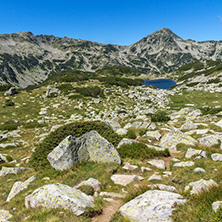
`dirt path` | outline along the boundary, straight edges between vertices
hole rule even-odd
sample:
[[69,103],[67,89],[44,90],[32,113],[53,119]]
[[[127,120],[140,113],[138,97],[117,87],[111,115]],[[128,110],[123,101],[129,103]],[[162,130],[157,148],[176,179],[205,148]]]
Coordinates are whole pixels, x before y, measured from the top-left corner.
[[121,205],[121,200],[114,200],[110,202],[109,202],[105,208],[103,209],[103,213],[100,215],[96,217],[92,218],[92,222],[109,222],[111,218],[120,207]]
[[193,104],[195,104],[196,107],[198,105],[190,99],[189,100],[188,96],[185,96],[185,98]]

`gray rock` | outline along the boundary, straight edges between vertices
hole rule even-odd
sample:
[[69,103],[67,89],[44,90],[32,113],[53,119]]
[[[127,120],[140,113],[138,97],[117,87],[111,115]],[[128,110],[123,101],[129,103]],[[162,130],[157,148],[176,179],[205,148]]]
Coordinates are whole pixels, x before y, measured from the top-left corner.
[[111,176],[111,180],[116,184],[122,185],[125,186],[130,183],[135,182],[141,181],[140,180],[140,178],[138,176],[134,175],[127,175],[119,174],[115,174]]
[[114,198],[125,198],[125,195],[117,193],[109,192],[102,192],[98,195],[102,196],[106,196]]
[[216,213],[218,209],[222,208],[222,201],[216,201],[212,203],[212,208],[214,211]]
[[164,169],[165,170],[166,169],[166,165],[164,161],[163,160],[153,159],[153,160],[146,162],[152,165],[153,166],[157,167],[159,169]]
[[126,135],[128,131],[127,129],[119,128],[121,129],[117,129],[116,132],[118,135]]
[[132,171],[138,168],[139,167],[135,165],[131,165],[130,163],[125,163],[125,166],[124,164],[123,169],[127,170]]
[[19,181],[15,182],[7,198],[6,202],[8,202],[15,196],[23,190],[28,188],[28,185],[36,179],[36,178],[37,177],[33,176],[31,177],[24,182]]
[[171,150],[176,150],[176,145],[180,143],[188,145],[194,145],[198,142],[196,140],[188,135],[185,134],[178,130],[172,130],[167,134],[162,137],[159,145],[164,148],[167,148]]
[[120,148],[122,145],[127,144],[137,143],[139,142],[131,139],[123,138],[118,145],[117,148]]
[[219,144],[218,139],[218,137],[214,135],[208,135],[210,136],[206,136],[199,139],[200,146],[201,145],[209,147]]
[[156,180],[162,180],[161,174],[160,176],[158,172],[156,172],[148,178],[147,181]]
[[17,145],[17,144],[13,142],[14,143],[0,143],[0,148],[4,148],[12,146],[10,147],[16,147]]
[[219,122],[218,122],[214,124],[222,128],[222,118]]
[[3,166],[0,172],[0,176],[4,176],[10,174],[18,174],[18,173],[23,171],[28,170],[28,168],[20,167],[22,168],[14,167],[16,168],[6,167]]
[[197,168],[194,169],[194,172],[198,172],[205,173],[206,171],[202,168],[197,167]]
[[172,166],[177,167],[190,167],[194,165],[195,163],[192,161],[184,161],[176,163]]
[[163,184],[153,184],[151,185],[147,185],[152,189],[156,189],[165,190],[171,192],[178,192],[178,190],[173,186],[171,186]]
[[174,193],[166,191],[158,190],[150,190],[139,196],[122,206],[119,210],[122,215],[129,218],[131,220],[139,222],[170,222],[171,220],[170,216],[172,215],[172,211],[175,210],[175,206],[186,202],[181,195]]
[[25,204],[26,208],[30,208],[29,207],[33,208],[41,206],[49,209],[56,208],[60,208],[67,209],[71,211],[76,215],[78,216],[84,213],[86,208],[89,207],[93,207],[93,202],[94,200],[92,196],[88,196],[84,193],[75,188],[73,188],[63,184],[55,183],[57,184],[51,184],[45,185],[37,189],[31,194],[25,197]]
[[196,155],[200,155],[202,151],[203,150],[192,149],[194,148],[189,148],[186,153],[185,156],[185,158],[189,159]]
[[4,93],[4,96],[11,96],[17,93],[17,91],[16,87],[12,87]]
[[55,97],[59,95],[61,94],[59,93],[61,93],[59,89],[55,88],[52,88],[50,86],[46,92],[46,97]]
[[98,180],[93,178],[89,178],[88,180],[84,181],[81,182],[81,183],[76,186],[76,188],[78,188],[84,185],[90,186],[93,187],[94,191],[99,191],[100,189],[101,184]]
[[9,211],[1,209],[0,212],[0,221],[3,222],[9,222],[9,219],[12,218],[12,214],[9,213]]
[[181,126],[180,130],[190,130],[198,128],[197,125],[195,125],[192,121],[188,121],[186,122]]
[[121,126],[118,121],[114,120],[105,120],[105,123],[109,126],[115,131],[121,128]]
[[215,161],[222,161],[222,154],[219,153],[215,153],[211,155],[211,158]]
[[218,184],[212,180],[213,179],[207,180],[201,179],[201,180],[194,182],[189,183],[185,188],[185,192],[190,190],[191,188],[190,194],[198,194],[202,192],[203,190],[207,190],[212,187],[214,186],[218,186]]
[[116,163],[120,164],[121,162],[120,156],[112,144],[110,143],[97,132],[95,131],[91,131],[87,133],[80,137],[76,138],[69,136],[65,139],[49,154],[47,158],[53,168],[57,170],[61,170],[70,169],[74,165],[79,162],[84,161],[89,161],[101,163]]
[[159,140],[161,137],[161,133],[160,135],[159,131],[147,131],[145,135],[144,134],[145,137],[154,138],[155,140]]
[[8,136],[5,134],[0,134],[0,141],[6,139],[8,139]]

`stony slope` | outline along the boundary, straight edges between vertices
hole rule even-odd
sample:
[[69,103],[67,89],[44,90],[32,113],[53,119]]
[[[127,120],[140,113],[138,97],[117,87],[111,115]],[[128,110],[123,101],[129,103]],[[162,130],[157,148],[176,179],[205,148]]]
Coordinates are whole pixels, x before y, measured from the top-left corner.
[[35,36],[30,32],[25,32],[9,34],[0,34],[0,83],[10,83],[24,87],[41,82],[47,78],[50,73],[56,72],[65,69],[78,69],[92,71],[105,66],[122,65],[140,69],[145,72],[154,73],[167,73],[177,69],[181,65],[186,64],[196,59],[218,60],[222,60],[222,42],[216,41],[196,42],[192,40],[184,40],[177,36],[170,30],[166,28],[162,28],[134,44],[129,46],[107,45],[94,42],[64,37],[64,38],[55,37],[51,35],[39,35]]

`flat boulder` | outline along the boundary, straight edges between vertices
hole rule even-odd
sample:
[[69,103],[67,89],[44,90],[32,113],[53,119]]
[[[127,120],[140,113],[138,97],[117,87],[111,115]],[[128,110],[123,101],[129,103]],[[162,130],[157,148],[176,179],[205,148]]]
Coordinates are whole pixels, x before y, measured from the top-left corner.
[[49,209],[56,208],[60,208],[67,209],[71,211],[76,215],[78,216],[84,213],[86,208],[89,207],[93,207],[93,202],[94,200],[92,196],[89,196],[75,188],[70,187],[66,185],[58,183],[54,184],[51,184],[45,185],[37,189],[31,194],[25,197],[25,204],[26,208],[30,208],[29,207],[33,208],[41,206]]
[[5,176],[9,174],[17,174],[28,169],[29,168],[20,167],[22,168],[17,167],[13,168],[14,167],[5,167],[3,166],[0,172],[0,177],[3,176]]
[[12,218],[12,214],[9,213],[9,211],[1,209],[0,212],[0,221],[3,222],[9,222],[9,219]]
[[184,133],[183,134],[180,130],[174,129],[176,130],[171,130],[170,132],[166,134],[161,138],[160,143],[159,145],[164,148],[168,148],[170,150],[176,150],[176,148],[177,144],[181,144],[180,143],[193,146],[193,145],[197,144],[197,141],[195,139],[188,135]]
[[61,93],[59,89],[55,88],[52,88],[50,86],[46,92],[46,97],[56,97]]
[[153,159],[153,160],[146,162],[152,165],[153,166],[158,167],[156,168],[161,169],[165,170],[166,169],[166,165],[164,161],[164,160]]
[[215,153],[211,155],[212,160],[215,161],[222,161],[222,154],[219,153]]
[[89,178],[88,180],[84,181],[81,182],[81,183],[76,186],[76,188],[78,188],[85,185],[87,186],[91,186],[94,190],[95,191],[99,191],[100,189],[101,184],[98,180],[93,178]]
[[194,166],[195,162],[191,161],[184,161],[176,163],[172,166],[177,167],[189,167]]
[[176,193],[166,191],[158,190],[150,190],[135,198],[122,206],[119,210],[122,215],[128,218],[133,221],[142,222],[146,221],[147,222],[161,222],[165,221],[166,222],[170,222],[171,220],[172,211],[175,210],[177,205],[185,203],[186,201],[182,196]]
[[198,128],[197,125],[195,125],[192,121],[188,121],[186,122],[181,126],[180,130],[190,130]]
[[75,138],[71,135],[67,137],[49,154],[47,158],[53,168],[57,170],[62,170],[69,169],[77,163],[83,161],[90,161],[100,163],[116,163],[121,164],[121,159],[117,151],[111,143],[104,138],[96,131],[91,131],[79,137]]
[[136,182],[140,181],[140,178],[138,176],[134,175],[127,175],[119,174],[115,174],[111,176],[111,180],[116,184],[118,184],[124,186],[128,185],[129,183]]

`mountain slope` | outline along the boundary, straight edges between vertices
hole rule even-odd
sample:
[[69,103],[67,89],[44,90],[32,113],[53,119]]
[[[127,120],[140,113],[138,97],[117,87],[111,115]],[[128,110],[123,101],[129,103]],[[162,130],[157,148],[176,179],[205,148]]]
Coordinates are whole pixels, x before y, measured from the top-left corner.
[[39,35],[35,36],[30,32],[25,32],[9,34],[0,34],[0,83],[9,83],[23,87],[33,84],[37,84],[43,81],[51,74],[60,70],[73,69],[77,69],[91,71],[108,66],[112,66],[116,65],[127,66],[141,70],[145,72],[149,72],[158,74],[172,72],[182,65],[186,64],[197,59],[210,60],[222,60],[222,41],[216,41],[196,42],[192,40],[184,40],[177,36],[170,29],[163,28],[147,36],[131,46],[107,45],[94,42],[64,37],[64,38],[55,37],[51,35]]

